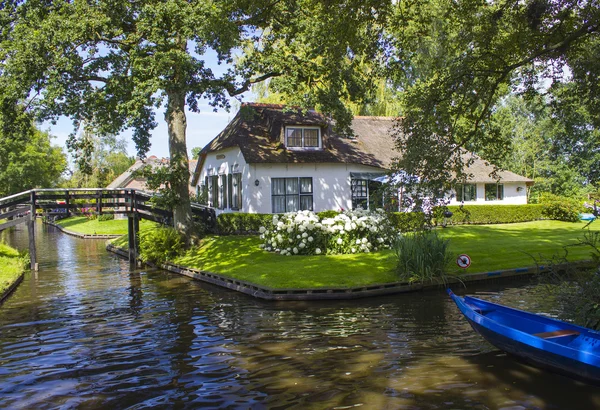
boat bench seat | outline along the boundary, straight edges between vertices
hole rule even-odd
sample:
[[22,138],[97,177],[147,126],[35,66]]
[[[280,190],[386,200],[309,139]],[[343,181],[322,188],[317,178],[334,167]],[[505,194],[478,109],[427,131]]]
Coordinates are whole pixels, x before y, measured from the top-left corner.
[[537,333],[532,335],[535,336],[539,337],[543,339],[548,339],[567,336],[576,336],[580,334],[580,332],[574,330],[570,330],[564,329],[566,330],[560,330],[547,332]]

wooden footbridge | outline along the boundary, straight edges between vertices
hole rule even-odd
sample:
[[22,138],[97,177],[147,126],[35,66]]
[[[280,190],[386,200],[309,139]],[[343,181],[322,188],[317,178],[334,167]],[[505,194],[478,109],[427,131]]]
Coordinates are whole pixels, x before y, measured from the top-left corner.
[[[54,220],[76,215],[86,215],[91,214],[100,215],[109,213],[117,215],[126,215],[128,220],[129,248],[129,261],[135,263],[138,251],[138,242],[139,220],[146,219],[168,225],[172,225],[173,214],[171,210],[159,208],[152,203],[153,194],[133,189],[123,189],[83,188],[81,189],[34,189],[6,197],[0,199],[0,231],[21,224],[28,224],[29,250],[32,270],[37,270],[37,258],[35,244],[35,217],[44,217]],[[194,219],[205,222],[210,226],[214,225],[216,218],[214,209],[203,205],[192,203],[192,210]]]

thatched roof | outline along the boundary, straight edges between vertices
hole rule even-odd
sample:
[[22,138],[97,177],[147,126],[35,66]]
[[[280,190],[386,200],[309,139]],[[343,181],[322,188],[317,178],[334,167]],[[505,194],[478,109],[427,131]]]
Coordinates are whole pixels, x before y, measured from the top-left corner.
[[[313,110],[303,111],[299,109],[273,104],[244,103],[238,113],[225,129],[203,148],[192,182],[196,184],[205,158],[208,153],[234,147],[239,147],[247,163],[346,163],[370,166],[388,170],[399,153],[395,149],[392,134],[396,119],[392,117],[377,117],[357,116],[352,120],[353,137],[339,135],[333,131],[331,119]],[[320,126],[323,145],[323,150],[290,150],[285,148],[284,135],[285,126]],[[492,165],[487,166],[484,160],[477,158],[468,172],[475,174],[474,182],[498,182],[488,175],[494,170]],[[497,173],[506,181],[532,181],[508,171],[501,171]]]
[[468,167],[464,169],[465,173],[473,175],[466,181],[476,183],[486,183],[509,182],[523,182],[531,185],[534,181],[528,178],[506,170],[497,170],[494,175],[495,168],[494,165],[480,158],[476,155],[471,153],[467,153],[462,157],[466,164],[470,159],[472,163]]
[[[392,125],[391,118],[385,120],[386,132],[365,133],[363,137],[352,139],[334,133],[329,119],[323,115],[314,111],[303,112],[298,109],[289,109],[282,105],[248,103],[243,105],[239,112],[223,131],[219,134],[201,151],[200,155],[232,147],[239,147],[247,163],[346,163],[361,164],[385,169],[390,165],[389,158],[378,156],[382,147],[391,147],[393,143],[388,131]],[[287,150],[284,144],[284,129],[286,125],[320,126],[323,143],[323,150]],[[352,123],[360,123],[364,117],[359,117]]]

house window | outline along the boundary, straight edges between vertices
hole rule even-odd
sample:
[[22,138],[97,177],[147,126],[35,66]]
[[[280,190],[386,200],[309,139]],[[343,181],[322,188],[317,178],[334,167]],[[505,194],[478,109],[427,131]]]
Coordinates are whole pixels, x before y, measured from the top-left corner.
[[217,207],[217,201],[219,193],[218,180],[218,176],[210,176],[208,177],[209,197],[209,206],[213,207]]
[[272,178],[272,203],[273,213],[278,213],[291,212],[301,210],[313,210],[313,186],[311,177],[305,177],[299,178],[296,177],[292,178]]
[[485,200],[487,201],[500,200],[504,200],[503,184],[485,184]]
[[228,178],[229,178],[228,184],[229,190],[229,203],[232,210],[238,210],[242,209],[241,183],[241,173],[236,173],[232,174],[229,174]]
[[456,186],[456,198],[458,202],[463,202],[476,201],[477,197],[477,189],[476,184],[460,184]]
[[218,208],[220,209],[224,209],[228,207],[227,200],[227,194],[226,196],[227,188],[227,175],[223,174],[219,175],[218,199]]
[[364,209],[368,209],[368,199],[369,195],[368,186],[368,180],[362,179],[351,179],[352,201],[352,208],[355,209],[360,208]]
[[317,127],[286,127],[285,133],[286,139],[286,146],[289,148],[318,148],[321,146],[320,141],[320,129]]

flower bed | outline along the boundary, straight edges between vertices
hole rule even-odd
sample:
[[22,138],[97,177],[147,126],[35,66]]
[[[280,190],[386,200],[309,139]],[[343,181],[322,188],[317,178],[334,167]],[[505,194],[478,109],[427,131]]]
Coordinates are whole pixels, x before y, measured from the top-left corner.
[[318,215],[310,211],[302,211],[287,213],[282,216],[274,215],[271,222],[268,226],[261,226],[259,230],[263,243],[260,247],[270,252],[275,252],[285,255],[349,254],[354,253],[367,253],[385,248],[389,248],[394,238],[394,231],[387,216],[383,210],[379,210],[372,212],[359,209],[345,212],[332,217],[320,219]]

